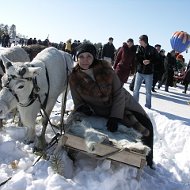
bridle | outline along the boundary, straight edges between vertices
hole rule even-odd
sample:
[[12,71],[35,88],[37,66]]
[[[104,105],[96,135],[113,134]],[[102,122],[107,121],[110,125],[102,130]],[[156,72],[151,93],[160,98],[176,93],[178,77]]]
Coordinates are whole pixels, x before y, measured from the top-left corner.
[[[8,75],[8,79],[5,85],[2,86],[2,88],[4,88],[8,89],[11,93],[16,99],[19,105],[19,106],[23,107],[27,107],[34,103],[34,101],[38,98],[41,103],[40,97],[38,93],[40,90],[39,86],[38,86],[36,77],[32,77],[24,78],[22,76],[18,77],[14,75],[10,75],[9,77]],[[11,89],[9,85],[11,81],[11,80],[15,80],[16,79],[25,79],[23,80],[31,81],[33,85],[32,91],[31,92],[28,98],[28,101],[25,103],[24,104],[20,102],[18,96],[15,92],[15,91]],[[49,94],[50,85],[49,84],[49,76],[46,68],[46,75],[48,86],[48,90],[46,94],[45,99],[43,103],[40,104],[42,104],[41,107],[46,108],[48,98]]]

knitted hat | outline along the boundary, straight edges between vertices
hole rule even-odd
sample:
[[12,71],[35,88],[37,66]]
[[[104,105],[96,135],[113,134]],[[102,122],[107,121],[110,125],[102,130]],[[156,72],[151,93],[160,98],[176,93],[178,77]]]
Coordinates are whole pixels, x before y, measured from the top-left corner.
[[83,43],[79,45],[76,50],[77,50],[77,59],[78,57],[81,53],[87,52],[93,55],[94,59],[96,59],[96,49],[94,45],[90,43]]
[[134,43],[133,39],[131,38],[130,38],[126,41],[129,42]]
[[155,47],[156,48],[157,47],[161,48],[161,45],[160,44],[156,44]]
[[148,44],[148,36],[146,35],[142,35],[138,38],[143,41],[147,44]]
[[165,51],[166,50],[162,49],[161,48],[160,53],[165,53]]

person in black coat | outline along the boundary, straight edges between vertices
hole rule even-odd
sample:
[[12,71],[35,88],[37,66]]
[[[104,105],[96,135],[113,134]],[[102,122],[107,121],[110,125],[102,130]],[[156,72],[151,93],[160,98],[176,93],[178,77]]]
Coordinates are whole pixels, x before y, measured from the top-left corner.
[[139,37],[139,42],[140,44],[137,49],[136,56],[137,70],[135,80],[133,95],[136,101],[138,102],[139,100],[139,92],[142,82],[145,81],[146,95],[146,102],[145,107],[151,109],[151,93],[153,78],[154,64],[157,60],[158,54],[155,48],[149,45],[148,42],[148,37],[147,35],[143,35]]
[[3,37],[3,44],[2,42],[3,46],[4,47],[10,47],[10,37],[8,33],[6,33]]
[[176,69],[177,64],[176,66],[175,50],[172,50],[172,51],[168,53],[164,61],[165,72],[162,78],[162,80],[160,84],[158,86],[159,89],[162,85],[163,84],[165,84],[165,91],[168,92],[169,92],[169,86],[173,87],[171,86],[173,86],[174,72]]
[[113,44],[113,39],[111,36],[109,39],[109,42],[103,46],[102,53],[102,59],[108,61],[112,66],[113,64],[115,52],[115,48]]
[[164,64],[165,54],[164,56],[165,51],[164,50],[160,50],[161,46],[162,45],[157,44],[156,43],[155,48],[158,52],[158,58],[154,65],[153,80],[152,92],[156,92],[155,87],[158,81],[161,81],[162,77],[162,74],[163,76],[165,70],[164,68]]
[[183,81],[184,87],[185,85],[183,93],[187,94],[186,93],[187,89],[190,82],[190,60],[187,66],[187,67]]

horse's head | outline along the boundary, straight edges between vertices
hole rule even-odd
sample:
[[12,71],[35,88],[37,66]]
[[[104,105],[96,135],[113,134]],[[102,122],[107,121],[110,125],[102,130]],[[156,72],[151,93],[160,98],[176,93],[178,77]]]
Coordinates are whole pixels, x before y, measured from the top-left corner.
[[16,62],[14,63],[12,62],[4,56],[1,56],[5,69],[5,73],[2,78],[2,89],[0,92],[0,116],[2,116],[6,115],[9,111],[13,109],[19,104],[28,104],[28,102],[30,102],[33,95],[34,87],[33,79],[39,74],[41,70],[41,67],[35,67],[31,65],[27,62],[27,63]]

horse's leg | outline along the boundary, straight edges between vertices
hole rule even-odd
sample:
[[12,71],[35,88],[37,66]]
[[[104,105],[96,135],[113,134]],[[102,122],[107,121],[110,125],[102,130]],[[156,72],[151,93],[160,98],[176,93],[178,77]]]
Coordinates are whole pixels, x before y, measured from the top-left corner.
[[[44,150],[45,147],[46,149],[47,144],[46,142],[45,135],[48,123],[48,120],[46,116],[44,115],[43,114],[42,125],[42,130],[40,136],[37,137],[37,142],[35,146],[35,149],[38,150]],[[49,118],[49,115],[48,116]]]
[[64,116],[66,108],[66,104],[67,96],[69,90],[69,86],[67,84],[67,86],[63,92],[62,95],[61,110],[60,126],[61,132],[62,132],[64,125]]
[[52,103],[47,104],[48,106],[49,107],[45,109],[47,110],[43,110],[42,123],[42,128],[41,133],[37,140],[37,145],[36,143],[35,147],[37,150],[39,149],[40,150],[44,150],[45,147],[46,149],[47,144],[46,142],[45,135],[48,123],[50,119],[50,115],[53,108],[55,104],[56,100],[54,101],[52,101]]

